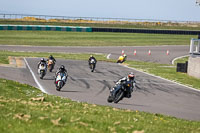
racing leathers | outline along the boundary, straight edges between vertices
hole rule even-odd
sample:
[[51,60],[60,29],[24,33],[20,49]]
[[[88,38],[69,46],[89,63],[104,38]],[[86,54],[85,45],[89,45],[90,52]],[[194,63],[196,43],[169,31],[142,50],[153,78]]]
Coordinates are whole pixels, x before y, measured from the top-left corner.
[[56,61],[54,57],[52,56],[51,56],[47,59],[47,63],[50,59],[51,60],[55,63]]

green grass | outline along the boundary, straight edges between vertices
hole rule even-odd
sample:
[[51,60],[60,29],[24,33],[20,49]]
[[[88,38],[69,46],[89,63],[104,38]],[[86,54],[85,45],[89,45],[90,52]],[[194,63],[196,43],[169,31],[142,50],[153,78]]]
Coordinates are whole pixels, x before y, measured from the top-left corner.
[[[48,58],[50,54],[51,55],[52,55],[56,58],[68,59],[81,60],[88,60],[91,54],[79,53],[80,54],[66,53],[51,53],[37,52],[39,53],[35,52],[18,52],[4,51],[0,51],[0,64],[9,64],[8,57],[8,56],[21,57],[41,57]],[[105,61],[106,59],[106,55],[100,54],[92,54],[100,61]],[[111,59],[110,61],[112,61]]]
[[184,57],[177,60],[175,60],[174,65],[177,65],[177,63],[185,63],[187,60],[188,62],[189,56],[185,57]]
[[6,24],[23,25],[51,25],[68,26],[76,26],[93,27],[99,27],[116,28],[132,28],[149,29],[164,29],[187,30],[200,30],[200,25],[198,24],[187,24],[183,25],[179,23],[164,23],[161,25],[156,25],[151,23],[139,22],[141,23],[123,24],[118,24],[110,23],[112,24],[95,23],[74,23],[56,22],[48,22],[30,21],[24,21],[8,20],[4,20],[0,19],[0,24]]
[[73,32],[53,31],[0,31],[0,44],[3,45],[23,45],[44,46],[144,46],[165,45],[189,45],[190,43],[191,38],[197,38],[197,36],[193,35],[177,35],[157,34],[153,34],[131,33],[124,33],[92,32]]
[[44,94],[37,89],[28,85],[24,85],[16,82],[2,79],[0,79],[0,133],[27,133],[25,132],[33,133],[44,133],[67,132],[73,132],[71,133],[79,132],[83,133],[94,132],[100,133],[107,132],[118,132],[131,133],[134,131],[141,131],[149,133],[170,133],[186,133],[191,132],[196,133],[200,132],[200,122],[195,121],[191,121],[179,119],[158,114],[152,114],[138,111],[122,110],[106,106],[102,106],[72,101],[68,99],[50,95]]

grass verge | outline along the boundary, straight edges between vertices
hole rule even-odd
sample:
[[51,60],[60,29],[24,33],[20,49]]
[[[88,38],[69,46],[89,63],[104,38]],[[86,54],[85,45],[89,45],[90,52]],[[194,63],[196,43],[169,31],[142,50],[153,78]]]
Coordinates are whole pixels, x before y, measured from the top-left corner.
[[177,35],[157,34],[153,34],[131,33],[119,33],[97,32],[73,32],[51,31],[0,31],[0,44],[2,45],[6,44],[7,45],[23,45],[44,46],[144,46],[165,45],[186,45],[190,44],[190,42],[191,38],[195,38],[198,36],[192,35]]
[[153,114],[136,111],[124,110],[113,108],[106,106],[101,106],[84,103],[75,102],[68,99],[63,98],[55,96],[45,94],[40,91],[39,90],[28,85],[24,85],[16,82],[2,79],[0,79],[0,132],[12,133],[19,132],[21,133],[24,132],[34,133],[39,132],[43,133],[66,132],[95,132],[99,133],[106,132],[130,132],[138,131],[151,133],[170,132],[179,133],[177,132],[184,133],[192,132],[195,133],[200,132],[200,122],[184,120],[157,114]]
[[[35,52],[18,52],[4,51],[0,51],[0,64],[9,64],[8,57],[8,56],[21,57],[41,57],[48,58],[50,54],[51,55],[52,55],[56,58],[68,59],[81,60],[88,60],[91,54],[79,53],[81,54],[65,53],[51,53],[37,52],[39,53]],[[93,54],[98,60],[99,61],[105,61],[106,59],[106,55],[98,54]],[[112,61],[111,59],[110,61]]]

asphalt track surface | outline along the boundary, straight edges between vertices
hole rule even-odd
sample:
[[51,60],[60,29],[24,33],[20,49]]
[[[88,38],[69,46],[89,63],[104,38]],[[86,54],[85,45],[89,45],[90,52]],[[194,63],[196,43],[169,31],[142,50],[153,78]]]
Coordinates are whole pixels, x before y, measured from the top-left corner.
[[[115,63],[99,62],[97,63],[97,67],[95,72],[90,72],[87,61],[61,60],[57,60],[56,68],[62,64],[67,67],[69,76],[66,85],[62,88],[60,92],[55,89],[54,81],[55,69],[51,74],[49,71],[42,81],[38,76],[37,71],[36,65],[39,59],[40,58],[26,58],[27,62],[29,65],[40,84],[45,90],[49,94],[65,97],[78,101],[88,102],[93,104],[106,105],[112,106],[118,108],[126,109],[137,110],[154,113],[158,113],[177,117],[192,120],[200,120],[200,91],[195,91],[186,87],[158,78],[142,73]],[[109,89],[113,87],[115,83],[114,82],[126,75],[131,71],[135,73],[136,77],[137,87],[130,99],[125,98],[117,104],[107,102],[107,98],[109,94]]]
[[[171,64],[173,59],[180,56],[184,56],[189,54],[189,45],[161,46],[127,46],[121,47],[117,46],[99,47],[72,47],[52,46],[20,46],[0,45],[0,50],[15,51],[35,52],[45,52],[74,53],[96,53],[111,54],[110,58],[115,59],[117,59],[121,54],[123,49],[126,55],[127,53],[127,60],[132,60],[150,62],[154,62],[164,64]],[[136,54],[134,57],[134,50],[136,50]],[[149,55],[149,50],[151,51],[151,55]],[[169,55],[167,55],[167,50],[169,51]]]
[[[73,100],[80,101],[102,105],[106,105],[124,109],[138,110],[147,112],[164,114],[190,120],[200,120],[200,91],[196,91],[184,86],[176,84],[172,82],[168,81],[155,77],[149,75],[117,64],[116,63],[98,62],[96,70],[93,74],[88,67],[87,61],[62,60],[58,59],[56,63],[56,68],[62,64],[66,66],[68,70],[69,75],[67,83],[61,90],[60,92],[56,91],[54,83],[54,79],[55,69],[52,73],[48,72],[44,79],[44,80],[39,79],[39,75],[37,73],[37,64],[40,58],[26,58],[28,64],[33,71],[34,74],[39,83],[45,90],[49,94],[65,97],[69,98]],[[116,54],[116,59],[120,53],[122,49],[128,54],[126,55],[132,54],[132,50],[136,47],[90,47],[86,48],[80,47],[35,47],[7,46],[0,46],[0,50],[7,48],[11,51],[26,51],[49,52],[56,52],[79,53],[106,53],[104,54],[112,53],[111,57]],[[137,47],[137,52],[138,60],[142,59],[140,60],[155,62],[170,64],[172,60],[176,57],[181,56],[188,54],[189,48],[188,46],[163,46],[161,47]],[[136,77],[137,86],[130,99],[125,98],[117,104],[107,102],[107,98],[109,94],[109,89],[113,87],[115,83],[113,82],[126,75],[131,71],[135,73]],[[0,77],[17,81],[24,83],[29,84],[36,87],[38,86],[35,82],[28,68],[16,68],[0,67]],[[152,48],[152,55],[148,57],[148,49]],[[165,50],[166,48],[170,50],[170,55],[166,56]],[[142,52],[142,51],[146,54],[139,56]],[[128,59],[136,58],[136,56],[133,56]],[[163,61],[162,56],[168,61]]]

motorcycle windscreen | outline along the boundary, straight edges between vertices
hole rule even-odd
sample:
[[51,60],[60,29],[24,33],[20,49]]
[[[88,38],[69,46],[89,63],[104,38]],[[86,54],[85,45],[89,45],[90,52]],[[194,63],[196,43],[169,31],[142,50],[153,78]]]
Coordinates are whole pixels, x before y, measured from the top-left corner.
[[62,80],[62,78],[60,74],[58,74],[57,78],[56,76],[56,81]]
[[56,79],[56,81],[61,80],[65,81],[66,79],[66,74],[62,73],[59,73]]

